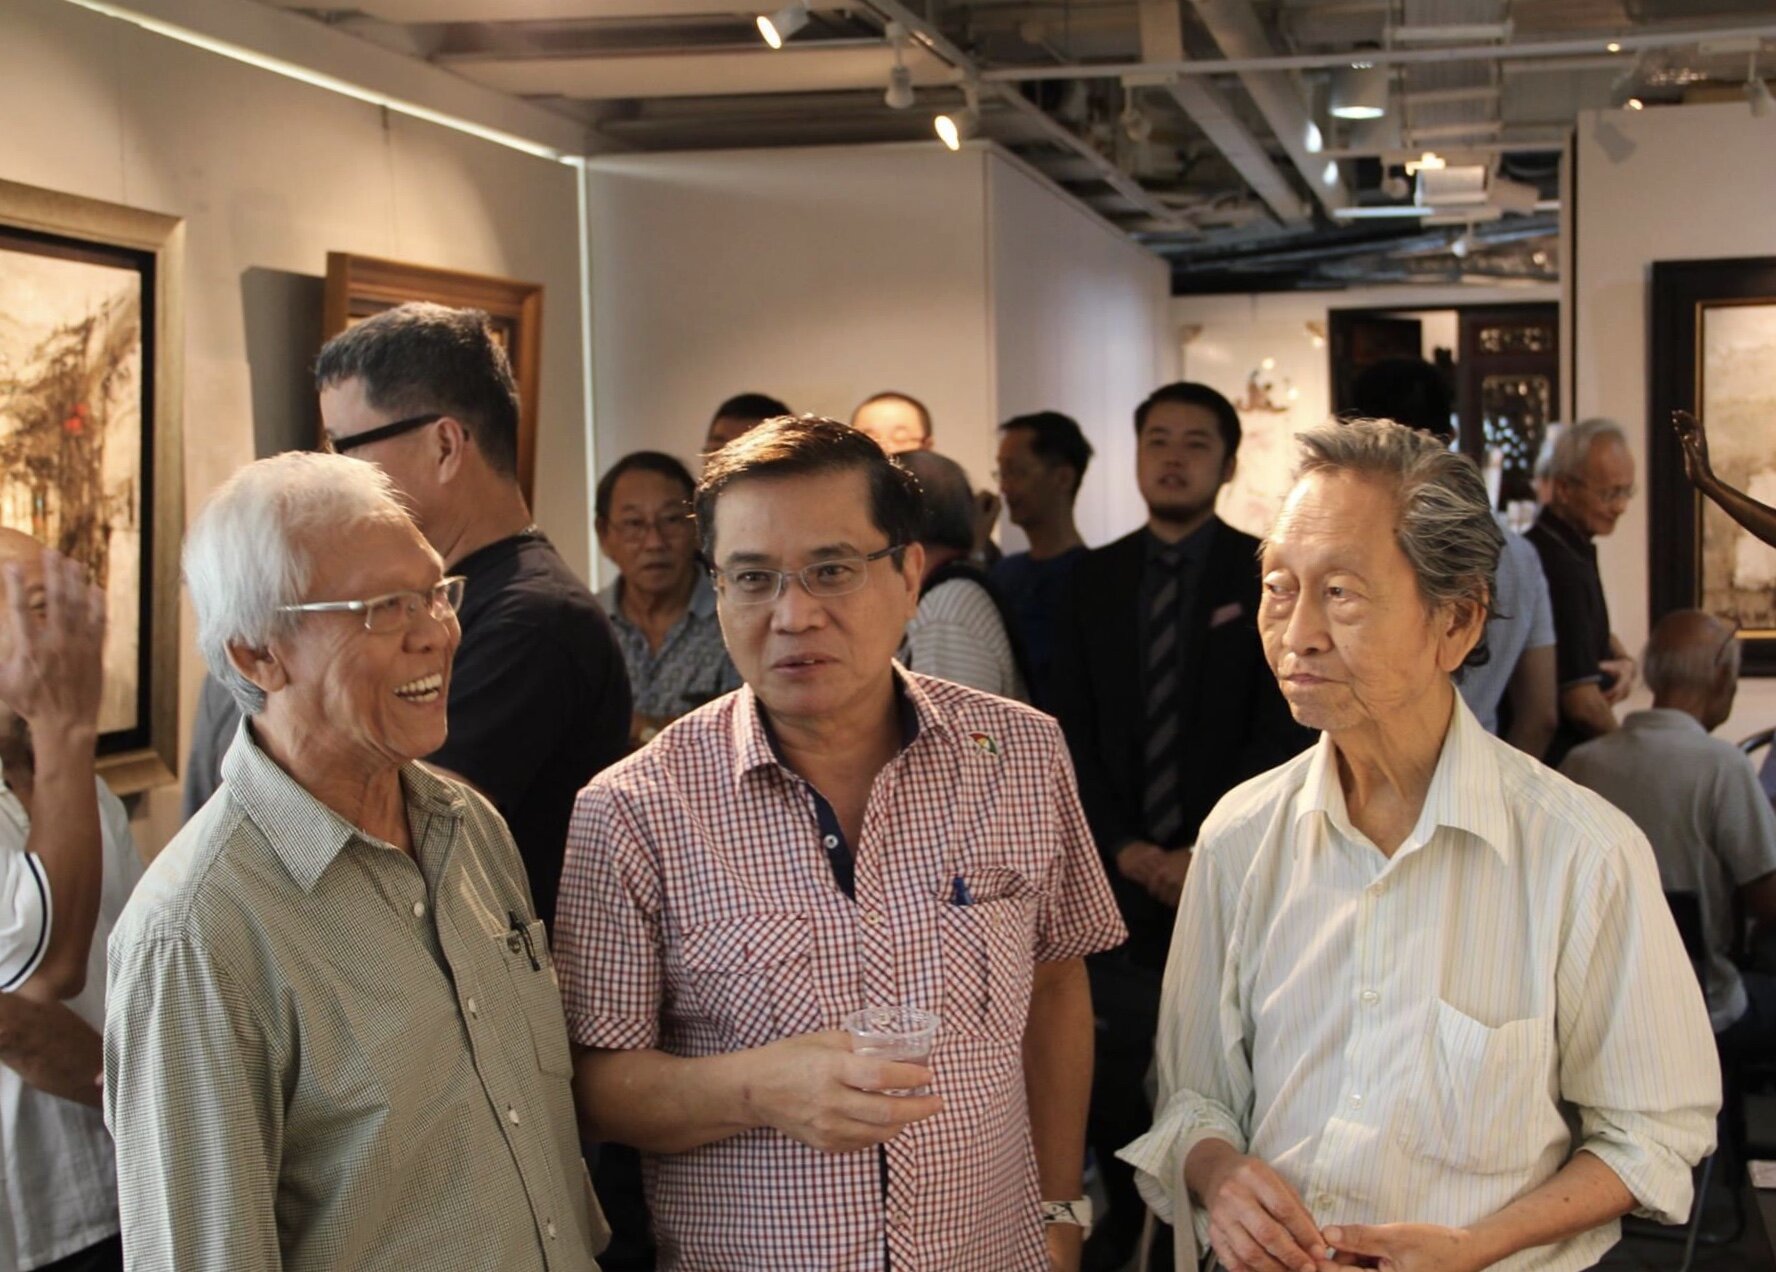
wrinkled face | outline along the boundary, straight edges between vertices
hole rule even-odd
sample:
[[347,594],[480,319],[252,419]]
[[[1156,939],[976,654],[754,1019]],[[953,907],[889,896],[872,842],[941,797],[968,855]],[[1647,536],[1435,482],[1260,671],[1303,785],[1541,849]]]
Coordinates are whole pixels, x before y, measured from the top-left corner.
[[1577,477],[1557,479],[1554,484],[1557,511],[1576,527],[1591,537],[1601,537],[1610,534],[1635,493],[1635,467],[1632,455],[1619,439],[1606,435],[1593,440]]
[[632,468],[621,475],[613,488],[609,517],[598,525],[600,547],[621,573],[625,587],[647,595],[675,595],[687,587],[694,578],[696,542],[689,506],[689,492],[672,477],[656,472]]
[[[721,584],[718,611],[728,651],[737,669],[773,717],[806,720],[841,717],[847,710],[881,692],[891,681],[891,662],[915,609],[924,555],[916,545],[907,548],[898,570],[890,556],[867,564],[862,588],[841,596],[813,597],[792,577],[774,603],[736,605],[733,587]],[[739,481],[722,492],[716,504],[712,552],[718,569],[729,572],[747,567],[782,570],[861,557],[891,545],[872,520],[866,475],[858,470],[839,473]]]
[[[405,627],[389,632],[368,632],[361,612],[329,612],[296,614],[294,627],[270,643],[289,680],[271,695],[286,727],[303,731],[311,745],[372,770],[428,756],[441,747],[447,735],[446,708],[452,659],[461,638],[456,616],[434,617],[422,606]],[[325,534],[315,543],[313,568],[303,601],[362,600],[400,590],[428,591],[444,577],[441,560],[409,521],[388,519],[363,522]]]
[[1164,521],[1186,522],[1211,509],[1221,485],[1231,478],[1234,468],[1212,411],[1190,404],[1159,402],[1150,408],[1137,439],[1137,483],[1152,516]]
[[718,416],[713,420],[708,429],[702,453],[706,456],[712,454],[758,425],[762,421],[728,416]]
[[1481,623],[1472,617],[1460,622],[1449,607],[1427,608],[1412,567],[1395,536],[1396,496],[1384,483],[1344,473],[1317,472],[1300,480],[1287,498],[1263,550],[1259,627],[1267,658],[1296,720],[1305,726],[1333,733],[1396,721],[1410,715],[1459,666],[1480,635]]
[[1075,474],[1069,465],[1052,463],[1034,451],[1032,433],[1026,428],[1010,428],[1000,434],[997,458],[998,485],[1012,524],[1023,526],[1032,522],[1065,515],[1073,504]]
[[[435,426],[427,426],[344,452],[355,458],[376,464],[386,472],[396,488],[413,506],[415,519],[423,528],[427,523],[427,509],[436,508],[441,497],[428,444]],[[395,422],[403,416],[372,407],[366,399],[364,381],[355,377],[320,390],[319,399],[323,427],[331,437],[342,443],[351,436]]]
[[906,401],[895,398],[886,398],[868,403],[858,408],[851,422],[853,427],[867,434],[881,446],[886,453],[893,455],[915,450],[931,448],[932,440],[917,409]]

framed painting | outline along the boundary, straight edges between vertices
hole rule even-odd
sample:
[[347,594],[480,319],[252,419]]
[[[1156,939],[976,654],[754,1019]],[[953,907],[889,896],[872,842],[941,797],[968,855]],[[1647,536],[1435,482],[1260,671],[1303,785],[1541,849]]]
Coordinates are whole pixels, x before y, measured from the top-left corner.
[[409,301],[426,301],[457,308],[476,308],[488,313],[494,333],[508,355],[519,392],[520,411],[517,459],[519,480],[525,499],[534,506],[533,491],[540,363],[542,285],[344,253],[328,253],[322,337],[328,339],[365,318]]
[[1676,409],[1690,410],[1706,423],[1713,467],[1725,482],[1767,503],[1776,503],[1776,257],[1653,263],[1649,418],[1648,422],[1650,603],[1652,621],[1674,608],[1695,607],[1739,620],[1746,674],[1776,675],[1776,552],[1744,531],[1711,502],[1698,495],[1686,480],[1671,416]]
[[171,781],[178,768],[179,548],[183,527],[181,422],[183,221],[168,216],[0,180],[0,525],[23,531],[81,562],[107,593],[109,622],[104,651],[105,682],[100,718],[99,771],[119,795]]

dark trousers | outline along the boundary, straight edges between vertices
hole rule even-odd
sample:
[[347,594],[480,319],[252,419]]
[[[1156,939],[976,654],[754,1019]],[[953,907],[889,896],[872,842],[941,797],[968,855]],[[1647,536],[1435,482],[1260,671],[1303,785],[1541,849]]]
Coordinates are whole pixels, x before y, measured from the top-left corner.
[[657,1257],[644,1191],[639,1150],[624,1145],[605,1143],[598,1146],[592,1169],[594,1186],[612,1233],[610,1244],[598,1257],[599,1266],[605,1272],[654,1272]]
[[1741,975],[1748,1001],[1747,1010],[1738,1020],[1717,1035],[1717,1044],[1724,1058],[1739,1062],[1767,1063],[1776,1059],[1776,976],[1757,971],[1743,971]]
[[49,1264],[40,1266],[39,1272],[123,1272],[124,1265],[121,1236],[115,1235],[96,1244]]
[[1132,1247],[1144,1219],[1145,1206],[1134,1183],[1134,1169],[1116,1157],[1116,1152],[1151,1128],[1153,1112],[1148,1096],[1147,1075],[1153,1059],[1162,973],[1132,960],[1119,949],[1086,959],[1096,1021],[1093,1077],[1087,1139],[1096,1160],[1108,1202],[1108,1212],[1101,1220],[1105,1240]]

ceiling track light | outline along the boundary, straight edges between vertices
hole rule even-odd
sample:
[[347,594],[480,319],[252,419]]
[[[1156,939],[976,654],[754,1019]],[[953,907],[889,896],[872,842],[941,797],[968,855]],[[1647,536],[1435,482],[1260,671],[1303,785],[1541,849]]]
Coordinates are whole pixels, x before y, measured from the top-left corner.
[[978,86],[966,83],[963,87],[965,106],[961,111],[941,114],[934,119],[934,127],[938,137],[950,151],[960,151],[963,142],[968,140],[978,131],[980,118]]
[[1125,105],[1119,117],[1119,122],[1125,134],[1131,142],[1138,144],[1145,142],[1151,137],[1153,130],[1153,121],[1138,105],[1135,91],[1132,87],[1124,86]]
[[810,19],[809,9],[805,0],[793,0],[771,15],[759,14],[755,22],[764,41],[774,50],[783,48],[785,43],[807,25]]
[[890,71],[888,85],[884,94],[884,102],[890,109],[901,110],[909,109],[915,104],[916,96],[912,84],[910,71],[903,63],[903,52],[907,37],[906,27],[898,21],[892,21],[887,24],[884,33],[893,50],[894,64]]
[[1335,68],[1331,74],[1328,110],[1333,117],[1348,120],[1370,120],[1380,118],[1387,114],[1389,104],[1390,76],[1388,68],[1367,60],[1359,50],[1349,65]]

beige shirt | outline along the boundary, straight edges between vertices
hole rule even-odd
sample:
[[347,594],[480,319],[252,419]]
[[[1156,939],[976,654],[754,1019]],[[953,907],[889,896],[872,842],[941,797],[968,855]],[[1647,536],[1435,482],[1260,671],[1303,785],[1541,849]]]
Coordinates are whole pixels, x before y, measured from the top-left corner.
[[414,763],[401,770],[415,857],[369,838],[318,802],[257,747],[245,722],[223,765],[224,787],[152,864],[110,940],[111,995],[106,1021],[106,1116],[116,1138],[125,1255],[131,1269],[299,1270],[589,1270],[606,1233],[579,1153],[562,1008],[542,923],[534,919],[523,867],[505,826],[481,796]]
[[[1390,859],[1349,822],[1331,740],[1230,792],[1205,822],[1183,898],[1163,990],[1158,1041],[1160,1104],[1154,1129],[1125,1150],[1144,1194],[1187,1246],[1207,1228],[1183,1189],[1183,1162],[1198,1141],[1215,1136],[1270,1163],[1298,1192],[1317,1224],[1415,1222],[1463,1226],[1493,1214],[1550,1177],[1580,1148],[1597,1156],[1621,1178],[1645,1214],[1680,1223],[1691,1205],[1691,1166],[1712,1148],[1721,1077],[1700,991],[1662,897],[1651,852],[1635,825],[1605,802],[1486,733],[1459,698],[1416,826]],[[1522,1251],[1497,1268],[1557,1272],[1592,1266],[1619,1235],[1614,1222],[1551,1246]]]

